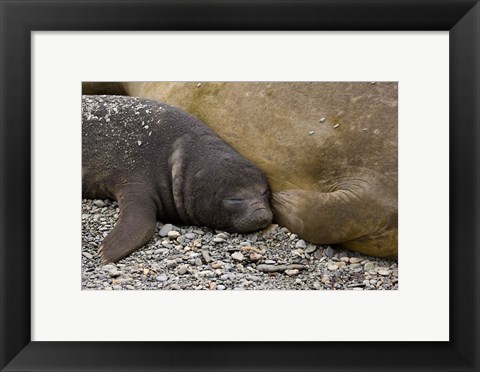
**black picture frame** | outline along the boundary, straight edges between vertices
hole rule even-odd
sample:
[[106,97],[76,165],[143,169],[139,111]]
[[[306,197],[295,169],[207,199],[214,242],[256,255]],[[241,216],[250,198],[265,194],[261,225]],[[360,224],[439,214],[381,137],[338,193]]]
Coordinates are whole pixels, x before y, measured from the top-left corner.
[[[0,294],[1,341],[0,367],[2,371],[119,371],[216,370],[327,371],[333,370],[354,371],[428,371],[480,371],[479,343],[479,208],[480,6],[477,0],[343,0],[201,1],[106,0],[96,1],[0,0],[1,51],[0,182],[0,237],[1,241]],[[450,50],[450,335],[450,342],[163,342],[31,342],[31,153],[31,32],[38,30],[337,30],[449,30]],[[421,186],[418,192],[427,192],[434,184]]]

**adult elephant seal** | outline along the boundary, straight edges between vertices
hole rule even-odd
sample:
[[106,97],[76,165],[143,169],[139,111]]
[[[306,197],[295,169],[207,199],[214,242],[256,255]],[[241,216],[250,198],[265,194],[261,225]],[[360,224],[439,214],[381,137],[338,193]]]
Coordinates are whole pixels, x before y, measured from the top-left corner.
[[241,154],[261,168],[266,174],[273,192],[272,207],[276,221],[310,242],[328,244],[337,243],[365,254],[380,257],[396,258],[398,249],[397,206],[397,83],[391,83],[185,83],[139,83],[131,82],[122,84],[129,95],[158,99],[184,109],[198,117]]
[[200,225],[232,232],[247,232],[262,228],[271,223],[272,215],[269,205],[269,190],[266,176],[255,166],[236,152],[198,119],[178,109],[155,101],[129,97],[113,96],[82,96],[82,192],[84,198],[110,198],[118,201],[120,210],[118,222],[101,244],[100,249],[103,260],[107,262],[115,262],[137,249],[150,240],[155,231],[156,219],[177,223]]

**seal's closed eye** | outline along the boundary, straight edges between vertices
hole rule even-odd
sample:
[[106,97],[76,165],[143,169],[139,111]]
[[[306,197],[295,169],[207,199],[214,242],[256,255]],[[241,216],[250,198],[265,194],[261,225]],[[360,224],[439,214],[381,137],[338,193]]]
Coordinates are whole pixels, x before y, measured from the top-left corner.
[[231,206],[238,205],[244,202],[244,199],[238,198],[229,198],[224,200],[224,203]]

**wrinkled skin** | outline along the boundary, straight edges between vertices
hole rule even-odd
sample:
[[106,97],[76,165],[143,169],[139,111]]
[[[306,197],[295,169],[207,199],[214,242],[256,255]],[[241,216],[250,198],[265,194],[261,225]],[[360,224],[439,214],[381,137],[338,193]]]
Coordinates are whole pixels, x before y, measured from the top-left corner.
[[200,87],[196,83],[142,83],[130,82],[121,84],[129,95],[158,99],[183,109],[199,118],[242,155],[257,165],[266,173],[273,192],[272,204],[275,221],[313,243],[331,244],[337,243],[365,254],[380,257],[396,258],[398,253],[397,160],[397,83],[202,83]]
[[150,240],[155,230],[156,219],[166,222],[198,225],[234,232],[249,232],[265,227],[272,222],[272,214],[269,204],[270,193],[267,179],[263,172],[236,152],[213,132],[196,118],[180,110],[158,102],[118,96],[84,96],[82,102],[82,192],[84,198],[109,198],[118,200],[120,210],[119,219],[115,227],[102,243],[100,249],[104,261],[114,262],[137,249]]

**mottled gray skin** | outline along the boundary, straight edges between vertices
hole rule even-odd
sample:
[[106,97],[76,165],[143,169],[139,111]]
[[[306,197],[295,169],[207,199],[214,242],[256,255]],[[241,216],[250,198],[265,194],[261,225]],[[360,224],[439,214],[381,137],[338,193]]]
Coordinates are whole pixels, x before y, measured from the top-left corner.
[[251,162],[242,157],[199,120],[187,113],[171,106],[154,101],[122,96],[82,96],[82,192],[84,198],[110,198],[118,201],[120,210],[119,219],[115,227],[101,244],[100,249],[104,262],[115,262],[145,244],[153,236],[157,219],[164,222],[203,226],[233,232],[244,232],[253,231],[267,226],[273,220],[269,204],[270,193],[266,176]]

